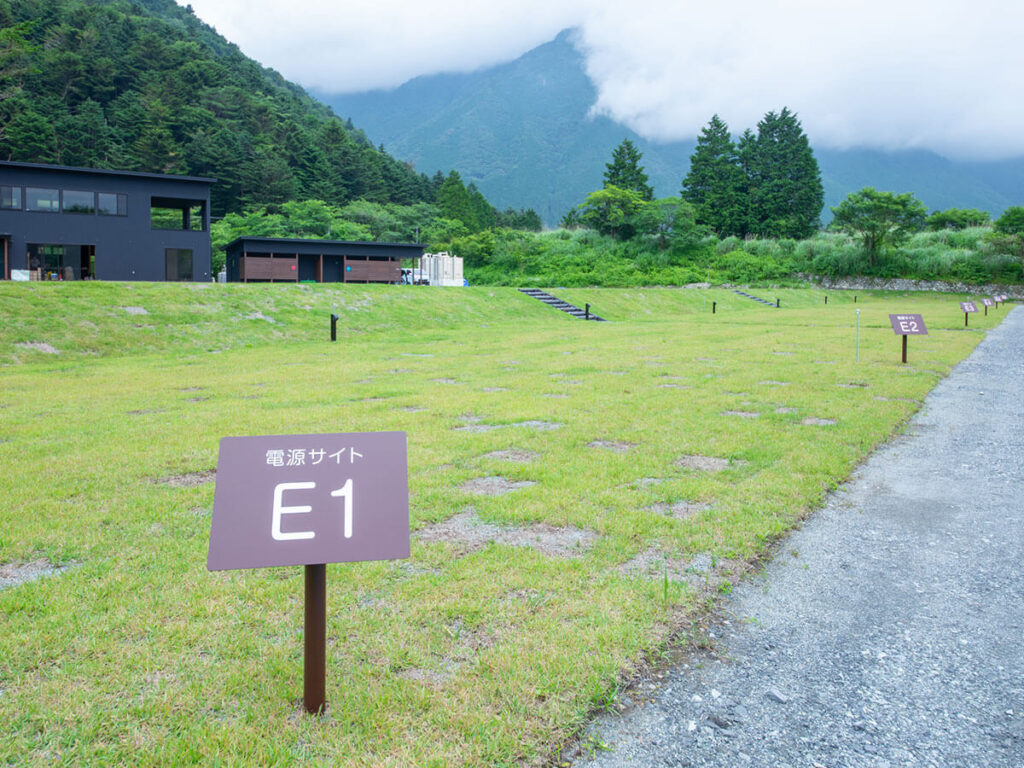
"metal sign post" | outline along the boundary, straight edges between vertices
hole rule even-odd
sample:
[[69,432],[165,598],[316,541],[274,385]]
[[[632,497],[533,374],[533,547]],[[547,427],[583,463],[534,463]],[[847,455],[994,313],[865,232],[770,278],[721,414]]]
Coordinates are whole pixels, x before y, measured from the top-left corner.
[[889,317],[894,333],[902,336],[902,363],[907,364],[908,335],[927,335],[928,332],[922,317],[920,314],[890,314]]
[[965,318],[965,327],[968,327],[968,321],[969,313],[976,312],[977,308],[975,303],[970,301],[966,301],[964,302],[960,302],[960,309],[964,312]]
[[304,709],[310,713],[322,713],[326,702],[326,563],[403,559],[410,555],[406,436],[404,432],[375,432],[221,438],[207,566],[210,571],[297,565],[305,565],[304,670]]

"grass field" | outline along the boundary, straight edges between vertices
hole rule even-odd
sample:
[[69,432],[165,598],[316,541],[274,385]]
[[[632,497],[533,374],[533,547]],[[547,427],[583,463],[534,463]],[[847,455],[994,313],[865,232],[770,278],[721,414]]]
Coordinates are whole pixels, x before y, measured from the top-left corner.
[[[613,322],[578,322],[510,289],[0,283],[0,570],[18,575],[23,564],[61,571],[0,590],[0,763],[22,765],[210,765],[473,766],[544,764],[596,710],[610,706],[629,675],[662,657],[670,639],[685,643],[694,617],[824,498],[869,451],[898,431],[928,392],[1007,311],[972,315],[969,330],[953,296],[828,293],[810,290],[751,291],[782,304],[772,309],[722,290],[554,290]],[[408,433],[412,556],[408,561],[328,565],[328,713],[320,719],[302,715],[302,572],[299,567],[210,573],[205,570],[218,443],[221,436],[400,430]],[[931,334],[911,339],[907,366],[886,316],[891,312],[922,312]],[[327,340],[331,311],[341,315],[339,343]],[[860,309],[859,362],[855,360],[855,309]]]

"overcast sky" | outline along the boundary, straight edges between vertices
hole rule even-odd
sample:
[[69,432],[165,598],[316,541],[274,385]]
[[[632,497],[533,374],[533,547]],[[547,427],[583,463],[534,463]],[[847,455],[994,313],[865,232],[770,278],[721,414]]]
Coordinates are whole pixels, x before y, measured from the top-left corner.
[[715,112],[737,133],[754,126],[765,113],[786,106],[797,112],[813,145],[837,147],[926,148],[956,158],[993,158],[1024,155],[1024,2],[1014,0],[854,0],[836,4],[817,0],[732,0],[727,4],[676,0],[328,0],[190,0],[197,15],[255,59],[304,86],[340,93],[395,87],[417,75],[470,71],[513,59],[570,26],[579,29],[577,42],[599,94],[594,110],[625,123],[648,139],[665,140],[693,138]]

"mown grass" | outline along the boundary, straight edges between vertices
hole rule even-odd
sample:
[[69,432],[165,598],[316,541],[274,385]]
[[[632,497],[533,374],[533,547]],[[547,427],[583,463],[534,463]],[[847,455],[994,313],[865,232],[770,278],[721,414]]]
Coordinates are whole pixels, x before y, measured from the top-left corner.
[[[898,430],[926,394],[1007,311],[973,315],[967,332],[955,297],[850,295],[800,290],[776,291],[783,309],[764,307],[727,291],[600,290],[556,292],[615,322],[583,324],[508,289],[420,289],[392,287],[95,285],[0,285],[0,530],[0,564],[45,558],[74,569],[0,592],[0,762],[19,765],[310,764],[357,766],[512,765],[541,763],[617,690],[620,679],[657,652],[709,599],[698,578],[650,579],[622,568],[645,551],[678,563],[710,557],[724,576],[737,572],[818,505],[870,450]],[[408,433],[411,522],[414,532],[471,508],[489,524],[574,526],[597,534],[596,544],[570,559],[496,543],[472,552],[453,543],[414,543],[409,561],[328,566],[328,714],[320,720],[300,714],[302,671],[302,576],[299,568],[210,573],[204,570],[214,484],[180,487],[160,481],[215,469],[219,437],[233,435],[404,429]],[[911,339],[909,365],[899,364],[899,340],[888,327],[888,312],[922,312],[932,333]],[[537,483],[504,496],[475,496],[460,489],[465,481],[490,475]],[[731,467],[715,474],[677,466],[685,454],[731,459]],[[682,500],[709,506],[677,521],[651,507]],[[504,463],[486,455],[510,447],[538,454],[532,463]],[[342,315],[340,342],[327,341],[329,312]],[[860,361],[855,363],[855,309],[860,309]],[[60,355],[17,346],[23,342],[49,343]],[[457,429],[475,421],[500,427],[479,433]],[[632,445],[623,453],[590,445],[596,441]],[[545,431],[521,425],[529,420],[562,425]],[[835,425],[803,425],[805,418],[832,419]]]

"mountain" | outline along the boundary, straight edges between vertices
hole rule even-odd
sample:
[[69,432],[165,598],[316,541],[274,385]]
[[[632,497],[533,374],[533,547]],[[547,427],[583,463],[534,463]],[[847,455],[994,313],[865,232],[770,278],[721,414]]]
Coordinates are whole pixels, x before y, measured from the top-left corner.
[[218,177],[211,199],[213,214],[220,215],[248,206],[316,197],[338,205],[354,199],[409,204],[434,199],[431,180],[375,147],[363,132],[343,122],[301,88],[242,54],[240,50],[173,0],[0,0],[0,158],[20,161]]
[[[606,162],[623,138],[629,138],[641,149],[646,170],[658,197],[678,195],[695,141],[657,143],[645,140],[627,127],[606,117],[588,116],[597,91],[585,72],[583,58],[573,45],[573,31],[565,30],[554,40],[530,51],[514,61],[468,74],[447,74],[416,78],[394,90],[345,95],[313,92],[338,114],[355,120],[395,155],[423,168],[458,167],[498,207],[532,207],[552,227],[565,212],[601,185]],[[887,152],[869,149],[840,150],[815,148],[825,187],[824,218],[830,218],[829,207],[837,204],[850,192],[868,186],[899,192],[914,192],[930,209],[979,208],[996,215],[1009,206],[1024,202],[1024,157],[1004,162],[956,162],[927,151]],[[755,126],[730,126],[735,135]]]

